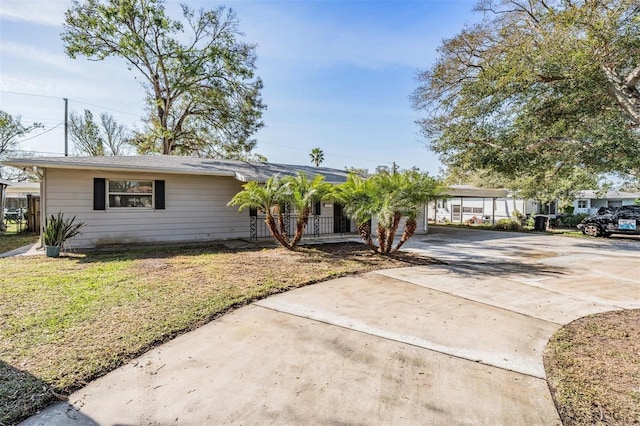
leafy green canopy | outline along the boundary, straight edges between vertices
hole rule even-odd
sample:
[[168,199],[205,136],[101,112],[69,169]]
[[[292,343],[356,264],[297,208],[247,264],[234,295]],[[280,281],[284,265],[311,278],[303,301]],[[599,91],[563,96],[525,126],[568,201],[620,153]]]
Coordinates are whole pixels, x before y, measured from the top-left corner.
[[195,155],[222,158],[248,158],[256,143],[252,136],[262,126],[261,117],[264,106],[260,98],[261,80],[255,77],[255,46],[236,40],[240,35],[237,17],[231,9],[220,7],[212,11],[194,10],[182,4],[183,21],[174,20],[166,15],[162,0],[74,0],[67,13],[62,37],[67,54],[73,58],[84,56],[92,60],[101,60],[114,56],[125,59],[129,67],[141,75],[148,102],[147,130],[137,135],[134,142],[140,152],[159,152],[166,154]]
[[418,73],[419,85],[411,97],[414,107],[425,112],[425,116],[419,123],[432,148],[452,170],[465,171],[484,170],[504,181],[510,181],[512,189],[527,189],[531,194],[544,187],[549,192],[560,191],[554,185],[569,187],[593,182],[595,173],[612,172],[640,176],[640,5],[637,0],[543,1],[481,0],[476,7],[486,18],[479,24],[466,28],[456,36],[443,42],[439,49],[440,55],[433,67]]

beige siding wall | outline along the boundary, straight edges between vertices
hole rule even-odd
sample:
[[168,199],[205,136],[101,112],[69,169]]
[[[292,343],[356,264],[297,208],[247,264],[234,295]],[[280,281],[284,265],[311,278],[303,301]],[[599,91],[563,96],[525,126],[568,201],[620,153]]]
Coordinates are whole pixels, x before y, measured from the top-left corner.
[[[79,248],[97,247],[110,245],[202,241],[249,237],[249,211],[238,212],[237,207],[226,207],[233,196],[242,189],[242,184],[231,177],[216,177],[162,174],[79,171],[48,169],[46,173],[45,198],[47,216],[62,211],[67,216],[76,216],[78,220],[86,223],[81,235],[74,238],[70,243],[72,247]],[[145,180],[165,180],[165,210],[137,208],[122,208],[99,211],[93,210],[93,178]]]

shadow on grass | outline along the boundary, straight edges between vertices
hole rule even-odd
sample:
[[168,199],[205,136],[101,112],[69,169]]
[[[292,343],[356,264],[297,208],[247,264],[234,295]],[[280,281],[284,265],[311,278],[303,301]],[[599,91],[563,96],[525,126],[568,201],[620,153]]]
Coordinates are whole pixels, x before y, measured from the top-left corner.
[[165,259],[177,256],[198,256],[203,254],[220,253],[232,253],[240,251],[256,251],[262,249],[260,247],[237,250],[231,249],[222,244],[209,244],[205,245],[167,246],[155,246],[146,248],[134,247],[111,248],[97,251],[66,254],[62,256],[76,257],[78,263],[113,262],[118,262],[130,260],[157,259]]
[[[272,244],[258,243],[254,245],[245,245],[235,248],[219,243],[180,246],[157,246],[146,248],[125,248],[69,255],[69,257],[77,257],[77,262],[82,263],[109,262],[118,262],[132,260],[157,259],[166,259],[176,256],[197,256],[205,254],[228,253],[246,253],[259,252],[265,250],[279,250],[287,254],[287,249]],[[297,246],[291,253],[304,254],[302,262],[313,262],[313,257],[318,256],[323,260],[354,260],[369,265],[376,265],[392,261],[404,263],[411,265],[426,265],[443,263],[437,260],[423,255],[406,252],[401,252],[383,255],[373,253],[365,244],[354,242],[332,242],[328,243],[318,243]]]
[[58,399],[51,389],[51,386],[42,380],[24,371],[18,369],[0,360],[0,425],[10,425],[15,424],[36,413],[41,409],[47,406]]
[[369,247],[362,243],[352,242],[343,242],[339,243],[328,243],[304,247],[309,250],[314,250],[321,254],[328,259],[342,259],[349,258],[363,263],[378,264],[387,261],[392,261],[405,263],[409,266],[420,266],[438,264],[445,264],[436,259],[418,253],[402,251],[382,255],[374,253]]

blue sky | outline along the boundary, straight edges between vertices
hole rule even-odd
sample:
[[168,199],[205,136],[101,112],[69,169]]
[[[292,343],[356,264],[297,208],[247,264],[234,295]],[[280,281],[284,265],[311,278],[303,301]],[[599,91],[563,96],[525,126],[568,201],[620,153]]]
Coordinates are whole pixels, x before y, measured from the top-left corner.
[[[420,113],[411,109],[408,97],[416,86],[415,76],[417,71],[434,63],[441,40],[459,32],[465,24],[477,21],[481,16],[472,12],[475,0],[361,0],[357,1],[321,0],[232,0],[227,2],[189,1],[188,5],[210,9],[223,4],[236,10],[245,41],[257,44],[257,73],[264,82],[263,99],[268,107],[263,117],[266,126],[256,135],[258,146],[256,151],[273,163],[308,164],[310,150],[317,146],[324,151],[324,166],[342,168],[349,166],[373,169],[378,165],[389,165],[394,161],[402,168],[417,167],[436,175],[441,165],[436,156],[428,150],[415,122]],[[23,123],[42,122],[46,128],[35,131],[21,143],[21,148],[44,154],[64,153],[64,97],[69,98],[69,111],[81,113],[87,107],[97,116],[105,110],[130,127],[141,126],[140,118],[144,113],[144,93],[133,71],[128,71],[125,62],[118,58],[95,62],[80,58],[73,60],[65,55],[60,37],[65,10],[71,5],[71,0],[0,0],[0,109],[22,117]],[[165,3],[171,17],[179,17],[179,2],[171,0]]]

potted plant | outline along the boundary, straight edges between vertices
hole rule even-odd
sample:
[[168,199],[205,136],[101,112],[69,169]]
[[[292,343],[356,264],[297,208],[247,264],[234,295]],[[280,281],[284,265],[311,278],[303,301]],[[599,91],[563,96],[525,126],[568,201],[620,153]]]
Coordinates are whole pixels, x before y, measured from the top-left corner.
[[84,222],[75,223],[75,216],[69,219],[64,217],[63,213],[59,212],[55,215],[51,215],[49,218],[45,219],[45,225],[43,234],[46,256],[49,257],[59,257],[60,250],[65,241],[79,234],[80,234],[80,228],[84,227]]

